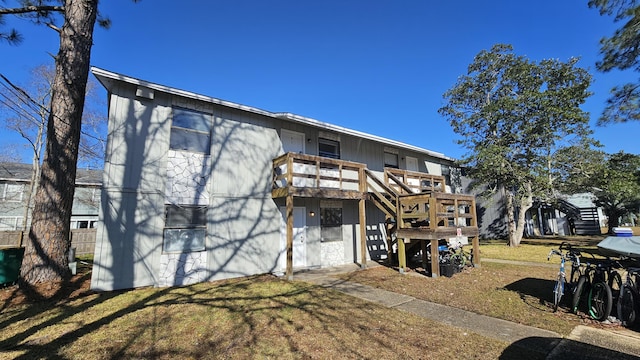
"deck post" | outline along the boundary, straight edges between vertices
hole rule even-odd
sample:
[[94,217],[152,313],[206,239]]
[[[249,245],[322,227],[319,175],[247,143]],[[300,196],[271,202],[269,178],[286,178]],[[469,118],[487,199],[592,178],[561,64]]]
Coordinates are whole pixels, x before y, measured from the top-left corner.
[[[366,210],[365,195],[367,191],[366,175],[363,167],[358,170],[359,182],[359,190],[362,196],[359,202],[359,212],[360,234],[360,245],[361,257],[360,268],[366,268],[367,257],[366,246],[367,235],[366,230]],[[342,176],[341,179],[342,182]]]
[[366,248],[367,250],[366,243],[367,238],[366,225],[366,215],[365,198],[359,200],[359,212],[360,230],[361,260],[360,264],[361,268],[366,268],[367,264],[367,253]]
[[392,230],[393,226],[391,222],[393,220],[388,216],[386,216],[385,221],[386,240],[387,250],[387,256],[386,263],[389,265],[393,265],[393,251]]
[[[474,236],[472,239],[472,243],[473,251],[472,255],[473,263],[474,267],[480,268],[481,264],[479,244],[479,236]],[[471,218],[471,226],[478,228],[477,227],[477,222],[476,203],[474,198],[471,204],[470,208]]]
[[286,278],[289,280],[293,280],[293,227],[294,223],[293,214],[293,197],[290,193],[286,197]]
[[472,239],[473,253],[472,252],[473,265],[474,267],[479,268],[481,267],[481,262],[479,244],[479,237],[475,235]]
[[438,239],[431,239],[430,241],[431,263],[431,275],[434,279],[440,275],[439,262]]
[[404,273],[406,272],[406,268],[407,264],[406,259],[406,252],[405,239],[398,239],[397,243],[398,245],[398,252],[399,268],[399,272],[403,274]]

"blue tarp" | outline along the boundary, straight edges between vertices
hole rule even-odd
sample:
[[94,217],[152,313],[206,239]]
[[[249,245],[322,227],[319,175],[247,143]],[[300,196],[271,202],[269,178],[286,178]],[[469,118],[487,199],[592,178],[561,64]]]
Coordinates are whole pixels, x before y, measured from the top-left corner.
[[617,255],[640,258],[640,236],[609,236],[603,240],[597,245],[599,249],[608,254],[614,253],[613,254]]

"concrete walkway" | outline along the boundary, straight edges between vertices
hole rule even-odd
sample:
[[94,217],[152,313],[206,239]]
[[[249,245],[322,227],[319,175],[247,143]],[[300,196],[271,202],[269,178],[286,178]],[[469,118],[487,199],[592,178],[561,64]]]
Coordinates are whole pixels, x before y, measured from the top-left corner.
[[[512,343],[505,351],[500,359],[522,359],[522,349],[526,348],[529,353],[536,354],[535,358],[555,360],[556,359],[640,359],[640,334],[626,329],[602,330],[584,326],[577,326],[568,337],[563,338],[558,333],[482,315],[444,305],[434,303],[352,282],[340,280],[335,275],[361,270],[356,263],[332,268],[294,272],[294,279],[309,282],[388,307],[400,310],[456,327],[488,337]],[[369,267],[381,265],[369,262]]]

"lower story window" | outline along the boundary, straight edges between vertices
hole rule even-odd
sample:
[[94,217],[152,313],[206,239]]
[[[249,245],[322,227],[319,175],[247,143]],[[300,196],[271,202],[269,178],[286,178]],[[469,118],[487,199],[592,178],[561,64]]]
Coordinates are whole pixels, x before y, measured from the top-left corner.
[[205,250],[206,224],[206,217],[207,207],[199,206],[189,206],[167,205],[165,211],[165,223],[163,245],[163,252],[168,253],[176,253],[202,251]]
[[72,219],[70,223],[70,228],[73,229],[79,229],[96,228],[97,226],[98,221],[94,219],[82,220]]
[[321,221],[321,242],[342,241],[342,207],[321,207],[320,211]]

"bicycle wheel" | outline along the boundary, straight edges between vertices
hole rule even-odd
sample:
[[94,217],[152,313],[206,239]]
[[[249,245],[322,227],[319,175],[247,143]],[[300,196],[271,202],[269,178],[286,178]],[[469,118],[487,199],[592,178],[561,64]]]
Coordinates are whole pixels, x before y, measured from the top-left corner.
[[573,290],[573,294],[571,306],[571,311],[575,314],[578,310],[580,306],[581,300],[585,300],[585,296],[588,292],[589,284],[589,278],[585,275],[581,275],[578,279],[577,284]]
[[459,271],[463,269],[465,265],[466,261],[466,260],[463,254],[459,253],[455,253],[450,256],[450,260],[456,270]]
[[554,288],[554,299],[553,311],[556,312],[560,303],[561,299],[563,295],[565,279],[563,275],[559,273],[557,281]]
[[588,308],[589,314],[594,320],[603,321],[610,315],[612,306],[612,297],[611,290],[605,282],[600,281],[593,284],[589,292],[588,303]]
[[465,267],[467,264],[467,256],[461,248],[457,254],[458,255],[459,255],[461,263],[461,268]]
[[636,301],[633,289],[629,285],[625,285],[622,287],[619,300],[617,304],[617,311],[618,317],[622,323],[623,326],[629,327],[635,323],[637,314],[637,308],[635,302]]

